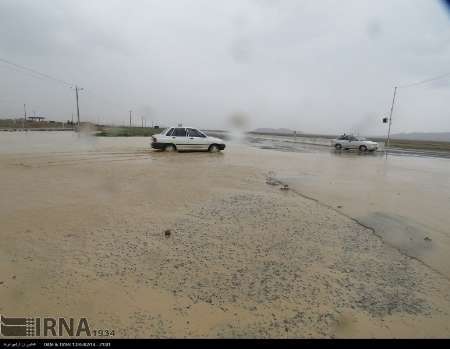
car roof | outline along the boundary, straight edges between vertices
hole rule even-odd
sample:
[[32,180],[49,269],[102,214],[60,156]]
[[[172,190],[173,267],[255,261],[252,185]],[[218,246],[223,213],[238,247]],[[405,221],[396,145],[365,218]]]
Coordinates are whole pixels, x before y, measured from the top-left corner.
[[171,126],[166,128],[169,128],[167,129],[174,128],[189,128],[198,129],[200,128],[189,126]]

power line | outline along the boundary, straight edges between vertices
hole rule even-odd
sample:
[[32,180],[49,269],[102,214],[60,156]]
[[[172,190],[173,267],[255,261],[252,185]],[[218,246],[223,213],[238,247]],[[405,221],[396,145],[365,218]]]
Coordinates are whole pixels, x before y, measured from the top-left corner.
[[[396,101],[397,94],[397,90],[401,88],[407,88],[420,85],[450,77],[450,73],[446,73],[444,74],[429,78],[419,81],[413,83],[395,86],[394,89],[393,97],[391,106],[390,113],[388,120],[389,124],[388,125],[388,131],[387,136],[386,147],[389,147],[390,141],[390,134],[392,122],[392,118],[394,110],[394,106]],[[386,151],[386,155],[387,157],[387,153]]]
[[42,79],[43,78],[51,80],[67,86],[72,89],[75,89],[76,104],[77,114],[77,132],[80,128],[80,122],[79,99],[79,91],[82,91],[83,89],[76,85],[54,77],[45,73],[40,72],[34,69],[23,66],[2,58],[0,58],[0,62],[7,64],[11,68],[17,71],[17,68],[27,72],[31,75],[36,78]]
[[405,88],[419,85],[434,81],[446,78],[446,77],[450,77],[450,73],[448,73],[434,77],[426,79],[416,82],[408,84],[403,85],[399,85],[398,88]]
[[[0,62],[7,64],[12,70],[19,72],[24,72],[24,69],[31,76],[41,80],[45,78],[65,85],[75,90],[76,88],[76,84],[67,82],[63,80],[38,71],[34,69],[26,67],[4,59],[0,57]],[[95,96],[98,98],[103,99],[103,101],[108,103],[117,107],[123,108],[123,105],[113,102],[105,97],[98,94],[94,91],[88,90],[90,94]],[[79,87],[79,92],[81,89]]]
[[71,88],[74,88],[75,84],[67,82],[63,80],[52,76],[24,66],[15,63],[4,59],[0,58],[0,62],[1,62],[10,66],[21,69],[28,72],[28,73],[32,73],[31,75],[36,78],[37,77],[45,78],[65,85]]

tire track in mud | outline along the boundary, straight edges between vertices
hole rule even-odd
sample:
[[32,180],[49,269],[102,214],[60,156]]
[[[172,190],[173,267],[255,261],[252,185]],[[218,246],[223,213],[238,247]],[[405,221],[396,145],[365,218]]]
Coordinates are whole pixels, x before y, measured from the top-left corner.
[[[132,153],[104,153],[106,154],[93,153],[91,157],[90,154],[78,154],[68,157],[70,158],[56,159],[52,159],[51,157],[45,156],[38,158],[23,159],[23,162],[15,162],[10,165],[17,166],[30,167],[35,168],[51,166],[66,165],[75,165],[83,163],[88,163],[120,161],[149,160],[153,160],[152,154],[148,152],[136,153],[130,152]],[[42,160],[46,158],[50,159],[48,161]]]

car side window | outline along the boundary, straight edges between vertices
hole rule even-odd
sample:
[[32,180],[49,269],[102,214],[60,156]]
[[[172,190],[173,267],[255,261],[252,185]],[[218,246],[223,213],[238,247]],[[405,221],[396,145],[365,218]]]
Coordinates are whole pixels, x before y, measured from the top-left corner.
[[200,137],[205,138],[205,135],[204,135],[200,132],[198,130],[189,128],[188,130],[189,134],[189,137]]
[[175,128],[175,129],[172,135],[178,137],[186,137],[186,129],[184,128]]
[[170,130],[169,128],[169,130],[166,134],[166,136],[171,136],[174,130],[172,127]]

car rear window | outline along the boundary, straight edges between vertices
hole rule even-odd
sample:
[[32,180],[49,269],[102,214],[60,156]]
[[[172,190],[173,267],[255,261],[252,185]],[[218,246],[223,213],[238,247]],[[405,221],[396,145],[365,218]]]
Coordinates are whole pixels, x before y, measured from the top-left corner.
[[177,137],[186,137],[186,129],[182,128],[176,128],[174,131],[173,135]]

